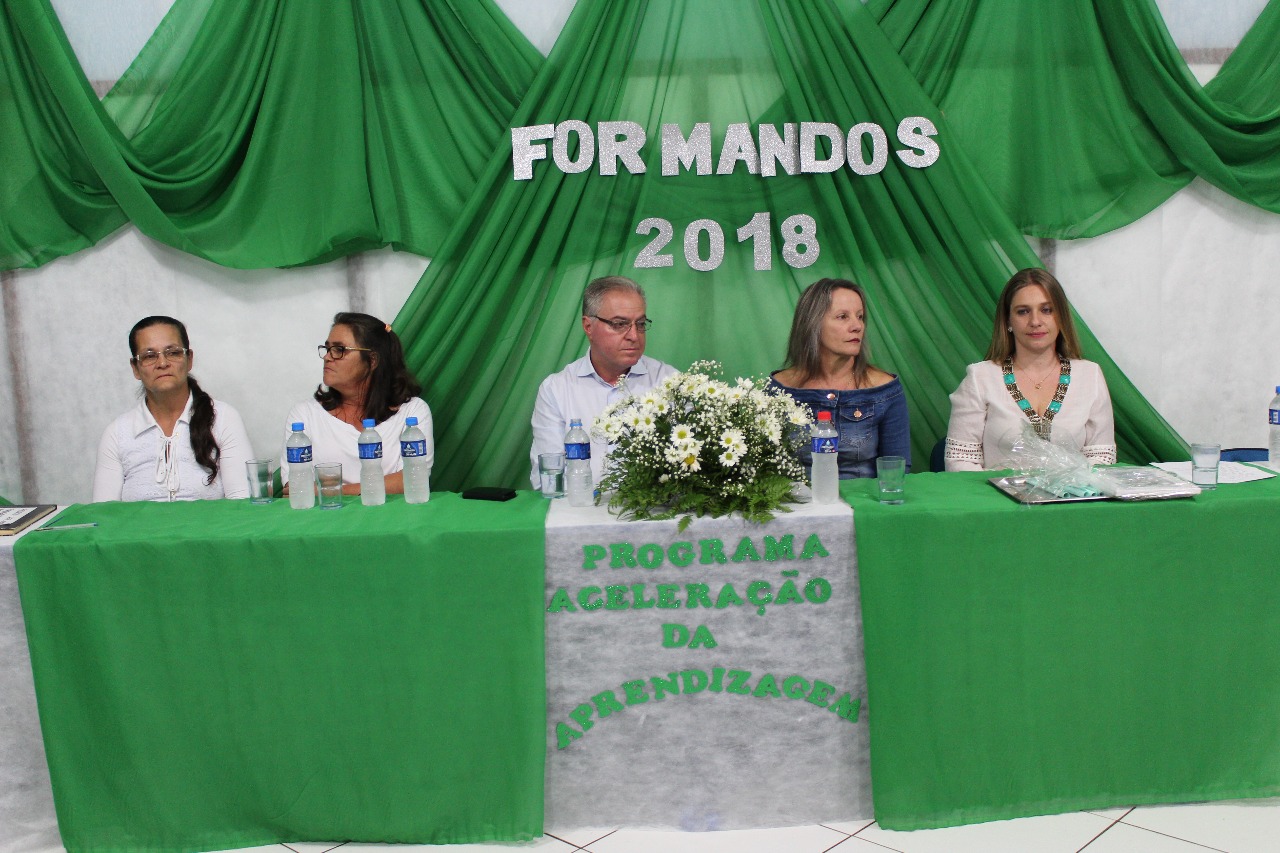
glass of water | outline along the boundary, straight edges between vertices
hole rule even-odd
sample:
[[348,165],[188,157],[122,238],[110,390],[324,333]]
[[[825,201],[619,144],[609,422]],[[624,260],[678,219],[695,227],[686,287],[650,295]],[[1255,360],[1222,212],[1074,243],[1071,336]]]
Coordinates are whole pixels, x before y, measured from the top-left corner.
[[1203,489],[1216,489],[1218,482],[1218,472],[1221,449],[1219,444],[1193,443],[1191,447],[1192,459],[1192,483]]
[[565,456],[563,452],[539,453],[539,461],[540,483],[543,496],[550,499],[559,498],[565,496],[564,485]]

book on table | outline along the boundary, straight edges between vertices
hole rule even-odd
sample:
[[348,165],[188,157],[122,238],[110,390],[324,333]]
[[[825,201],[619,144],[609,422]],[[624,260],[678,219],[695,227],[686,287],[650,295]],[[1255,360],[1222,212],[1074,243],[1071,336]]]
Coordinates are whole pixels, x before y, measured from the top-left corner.
[[57,505],[20,505],[18,506],[0,506],[0,536],[7,536],[17,534],[57,509]]

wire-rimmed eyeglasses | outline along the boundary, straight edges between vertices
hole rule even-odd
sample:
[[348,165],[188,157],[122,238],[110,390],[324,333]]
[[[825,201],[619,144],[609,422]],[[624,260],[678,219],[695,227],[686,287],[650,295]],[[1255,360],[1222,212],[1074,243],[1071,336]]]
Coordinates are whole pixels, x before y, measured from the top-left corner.
[[167,361],[175,361],[181,359],[192,351],[186,348],[173,346],[164,348],[162,351],[146,350],[138,354],[131,359],[135,363],[150,366],[158,361],[162,355]]

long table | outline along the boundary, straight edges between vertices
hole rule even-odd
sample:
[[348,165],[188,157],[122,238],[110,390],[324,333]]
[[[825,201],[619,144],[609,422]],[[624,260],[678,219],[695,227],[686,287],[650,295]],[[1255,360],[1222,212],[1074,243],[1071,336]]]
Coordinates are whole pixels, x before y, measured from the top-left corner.
[[854,507],[862,591],[876,820],[888,829],[915,829],[1088,808],[1280,795],[1280,479],[1225,486],[1190,500],[1022,506],[985,484],[986,474],[910,475],[904,506],[880,506],[871,481],[845,482],[841,494]]
[[[102,526],[24,538],[19,565],[53,783],[67,848],[228,848],[289,839],[473,840],[529,837],[542,828],[544,750],[549,746],[543,674],[545,502],[529,493],[506,505],[436,495],[428,505],[291,513],[286,504],[114,505],[72,508],[59,523],[94,520]],[[869,716],[876,819],[890,829],[908,829],[1109,806],[1280,794],[1280,571],[1270,553],[1280,514],[1280,480],[1228,486],[1189,501],[1021,507],[985,484],[985,475],[909,475],[906,505],[880,506],[871,480],[842,483],[842,495],[855,511],[868,690],[859,728]],[[597,743],[621,724],[610,718],[587,735]]]
[[16,547],[18,577],[59,824],[66,849],[227,849],[298,839],[438,843],[528,839],[542,834],[545,703],[542,589],[545,500],[528,493],[498,505],[441,494],[419,507],[394,497],[382,508],[364,508],[353,498],[339,511],[293,512],[284,500],[262,507],[238,500],[192,504],[100,504],[69,508],[58,523],[97,522],[96,528],[26,536]]

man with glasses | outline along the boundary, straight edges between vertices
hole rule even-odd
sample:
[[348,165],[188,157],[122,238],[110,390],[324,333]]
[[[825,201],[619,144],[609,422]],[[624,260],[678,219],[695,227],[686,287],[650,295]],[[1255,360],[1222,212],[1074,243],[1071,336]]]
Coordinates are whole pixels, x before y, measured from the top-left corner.
[[[635,281],[621,276],[609,276],[592,281],[583,292],[582,324],[589,342],[589,353],[542,381],[532,416],[531,481],[535,490],[540,484],[538,457],[540,453],[562,451],[570,419],[580,419],[589,433],[592,422],[608,405],[632,395],[640,396],[677,370],[671,366],[644,355],[647,330],[653,322],[646,317],[646,302],[643,290]],[[599,482],[609,445],[593,436],[591,452],[593,483]]]

